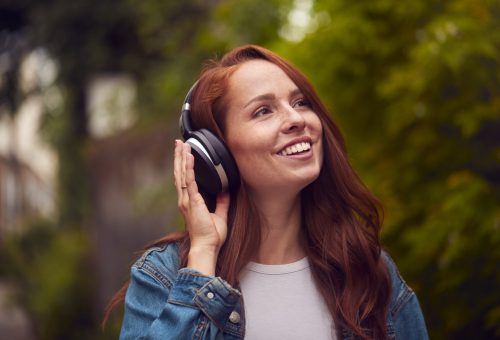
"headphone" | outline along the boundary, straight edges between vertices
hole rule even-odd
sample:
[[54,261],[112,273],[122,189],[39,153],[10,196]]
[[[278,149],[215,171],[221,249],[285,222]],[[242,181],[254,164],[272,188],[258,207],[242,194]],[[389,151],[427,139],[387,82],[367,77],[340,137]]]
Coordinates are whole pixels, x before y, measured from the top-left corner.
[[180,129],[183,140],[191,146],[191,152],[195,159],[194,166],[195,178],[200,192],[205,195],[214,196],[221,192],[229,191],[237,187],[239,183],[239,174],[235,160],[224,142],[213,133],[207,129],[192,130],[190,117],[191,111],[191,97],[198,83],[198,80],[190,89],[185,98],[179,120]]

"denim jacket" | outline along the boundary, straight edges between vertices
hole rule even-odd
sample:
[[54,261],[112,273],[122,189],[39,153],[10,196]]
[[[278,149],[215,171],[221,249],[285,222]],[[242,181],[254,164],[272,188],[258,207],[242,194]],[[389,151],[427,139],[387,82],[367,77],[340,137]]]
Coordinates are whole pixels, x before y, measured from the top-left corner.
[[[170,244],[149,249],[131,268],[131,280],[125,298],[125,310],[120,339],[218,339],[235,340],[244,338],[245,322],[243,310],[243,302],[240,291],[232,287],[219,277],[207,276],[188,268],[181,268],[177,244]],[[401,277],[393,262],[385,252],[383,256],[388,266],[392,282],[392,293],[387,321],[389,339],[428,339],[425,324],[416,295],[407,285]],[[352,339],[356,338],[346,330],[342,335],[344,339]]]

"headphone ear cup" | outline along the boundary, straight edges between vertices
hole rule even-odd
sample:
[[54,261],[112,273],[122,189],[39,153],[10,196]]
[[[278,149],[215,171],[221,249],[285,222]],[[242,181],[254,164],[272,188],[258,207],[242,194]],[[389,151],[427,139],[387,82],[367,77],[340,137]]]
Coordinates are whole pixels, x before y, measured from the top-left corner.
[[212,147],[213,151],[212,152],[217,154],[218,157],[227,177],[227,187],[223,190],[230,190],[234,189],[238,186],[240,181],[239,176],[239,172],[235,161],[229,149],[224,142],[209,130],[205,129],[201,129],[200,131],[205,137],[209,142]]
[[196,181],[201,191],[212,195],[216,195],[220,192],[234,189],[239,183],[239,175],[235,161],[225,144],[216,136],[208,130],[202,129],[191,133],[190,138],[185,142],[191,145],[192,153],[195,158],[195,163],[194,167]]
[[215,195],[223,190],[223,184],[212,160],[209,156],[205,147],[194,135],[185,142],[191,145],[191,152],[194,157],[194,166],[195,178],[200,192],[212,195]]

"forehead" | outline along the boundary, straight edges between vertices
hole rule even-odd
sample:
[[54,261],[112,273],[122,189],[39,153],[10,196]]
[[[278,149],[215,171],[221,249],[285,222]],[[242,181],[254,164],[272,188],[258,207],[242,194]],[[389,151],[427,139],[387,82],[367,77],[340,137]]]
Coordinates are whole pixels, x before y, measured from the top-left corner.
[[263,60],[251,60],[241,64],[229,79],[228,94],[228,98],[230,102],[239,101],[238,99],[244,100],[259,95],[266,93],[275,93],[281,91],[290,91],[297,87],[282,69],[270,62]]

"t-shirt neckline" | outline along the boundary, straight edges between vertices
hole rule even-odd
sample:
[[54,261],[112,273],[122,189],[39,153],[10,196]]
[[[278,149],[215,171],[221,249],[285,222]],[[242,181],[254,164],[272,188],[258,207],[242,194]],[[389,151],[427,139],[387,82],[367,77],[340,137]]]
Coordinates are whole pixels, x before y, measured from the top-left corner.
[[252,261],[247,264],[245,268],[250,271],[262,274],[273,275],[277,275],[288,274],[303,270],[310,266],[307,256],[303,258],[294,262],[286,264],[282,264],[274,265],[264,264],[253,262]]

